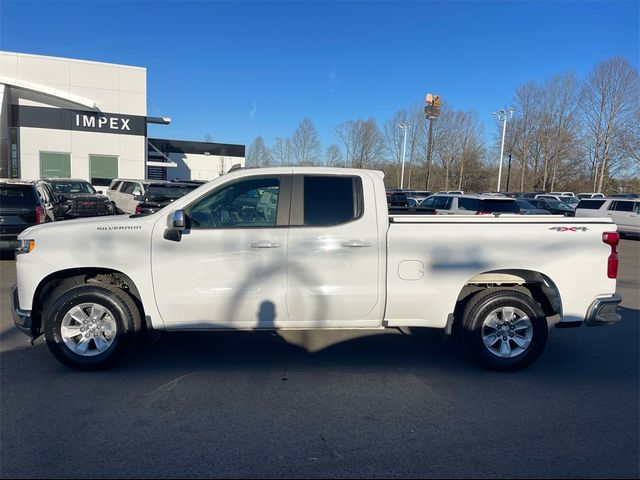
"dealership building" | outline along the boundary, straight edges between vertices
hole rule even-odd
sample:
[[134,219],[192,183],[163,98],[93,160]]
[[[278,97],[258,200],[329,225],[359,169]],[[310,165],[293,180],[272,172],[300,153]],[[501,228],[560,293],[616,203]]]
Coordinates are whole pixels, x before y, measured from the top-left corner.
[[171,118],[147,115],[147,70],[141,67],[0,51],[0,178],[35,179],[49,177],[83,178],[96,186],[106,186],[113,178],[152,179],[186,179],[209,180],[224,174],[236,163],[244,167],[245,145],[151,138],[147,134],[148,124],[170,124]]

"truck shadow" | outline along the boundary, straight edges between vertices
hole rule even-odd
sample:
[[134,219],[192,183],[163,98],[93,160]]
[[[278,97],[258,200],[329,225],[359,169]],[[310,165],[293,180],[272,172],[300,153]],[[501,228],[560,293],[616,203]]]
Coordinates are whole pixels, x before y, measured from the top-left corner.
[[[441,363],[469,367],[470,363],[463,352],[454,342],[445,340],[440,331],[424,329],[405,336],[399,332],[325,331],[281,332],[276,331],[234,332],[167,332],[154,344],[142,346],[124,362],[134,368],[143,367],[146,363],[157,368],[221,368],[226,366],[259,369],[275,367],[292,368],[317,365],[367,366],[371,369],[434,365]],[[320,344],[326,346],[312,352],[300,344],[306,343],[316,346]],[[340,337],[350,334],[360,336],[344,340]],[[290,334],[297,338],[291,341],[287,338]]]

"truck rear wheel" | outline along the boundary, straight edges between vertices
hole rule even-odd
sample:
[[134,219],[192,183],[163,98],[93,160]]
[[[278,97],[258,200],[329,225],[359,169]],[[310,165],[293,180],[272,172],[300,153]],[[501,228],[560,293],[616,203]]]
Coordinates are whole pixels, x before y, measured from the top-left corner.
[[132,298],[122,290],[110,285],[93,284],[77,286],[67,291],[49,305],[44,313],[45,325],[45,336],[48,347],[54,356],[68,367],[81,370],[92,370],[110,368],[131,350],[141,329],[141,320],[140,313]]
[[548,335],[547,321],[541,306],[533,299],[520,291],[491,289],[480,293],[470,300],[465,310],[463,321],[463,341],[467,352],[485,368],[502,371],[511,371],[521,369],[529,365],[539,357],[545,347]]

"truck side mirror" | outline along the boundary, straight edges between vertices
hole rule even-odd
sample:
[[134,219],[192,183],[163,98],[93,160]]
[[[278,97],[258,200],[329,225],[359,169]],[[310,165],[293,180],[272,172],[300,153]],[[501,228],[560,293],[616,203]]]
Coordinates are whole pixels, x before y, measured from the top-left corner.
[[168,215],[167,222],[167,227],[165,230],[163,237],[168,240],[173,241],[179,242],[181,240],[182,232],[186,227],[186,218],[184,210],[177,210],[172,212]]

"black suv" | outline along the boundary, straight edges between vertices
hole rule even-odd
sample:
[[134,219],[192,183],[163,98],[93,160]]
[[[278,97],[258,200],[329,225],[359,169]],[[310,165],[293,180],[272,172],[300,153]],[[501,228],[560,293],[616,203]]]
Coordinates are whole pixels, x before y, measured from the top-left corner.
[[135,211],[137,215],[145,215],[154,213],[202,185],[203,183],[187,181],[183,182],[173,181],[152,181],[148,185],[144,194],[138,198],[134,196],[134,199],[139,201]]
[[97,193],[97,192],[89,182],[79,179],[57,178],[48,178],[44,181],[51,187],[57,198],[56,219],[69,219],[81,217],[87,217],[107,215],[116,215],[116,209],[114,205],[108,197]]
[[0,250],[12,250],[20,246],[17,238],[20,233],[28,227],[53,220],[48,215],[40,193],[35,186],[37,182],[17,180],[10,180],[2,179],[0,183]]

